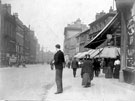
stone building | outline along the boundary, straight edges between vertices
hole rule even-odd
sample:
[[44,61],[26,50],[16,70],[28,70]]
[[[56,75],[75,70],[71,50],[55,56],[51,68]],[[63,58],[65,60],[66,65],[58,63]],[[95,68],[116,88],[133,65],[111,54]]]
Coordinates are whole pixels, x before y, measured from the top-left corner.
[[89,40],[89,35],[90,29],[88,29],[84,31],[77,35],[76,37],[78,41],[77,44],[79,48],[78,52],[84,52],[90,50],[88,48],[84,48],[88,41],[89,41],[88,38]]
[[16,22],[16,56],[18,61],[21,61],[22,58],[24,58],[24,43],[25,39],[24,41],[25,36],[24,38],[25,34],[25,32],[23,23],[22,22],[19,18],[17,13],[14,13],[15,18]]
[[[109,13],[101,13],[101,17],[99,14],[97,18],[97,14],[96,17],[97,19],[93,22],[89,24],[90,28],[89,37],[87,38],[89,38],[86,45],[85,44],[85,48],[93,48],[91,49],[100,48],[108,45],[108,43],[114,46],[116,46],[120,47],[120,23],[119,18],[117,12],[112,10],[112,8],[110,8]],[[111,36],[111,39],[108,39],[108,36]]]
[[78,34],[87,29],[87,26],[83,24],[82,23],[80,19],[77,19],[74,23],[70,24],[69,23],[67,27],[65,27],[64,32],[64,51],[65,55],[66,55],[70,58],[72,58],[79,50],[78,51],[79,47],[77,45],[78,41],[76,37],[77,35]]
[[1,41],[0,39],[1,43],[0,41],[1,45],[0,51],[1,57],[1,64],[4,65],[8,65],[8,57],[11,55],[15,55],[16,53],[16,37],[15,39],[16,33],[16,25],[15,16],[11,14],[11,5],[9,4],[1,4],[0,2],[0,11],[1,9],[0,16],[1,20],[0,25],[1,25],[0,27],[0,31]]
[[27,62],[28,64],[30,60],[30,29],[26,26],[24,24],[24,56]]
[[36,52],[37,48],[36,50],[37,46],[37,37],[36,39],[34,31],[30,30],[30,58],[29,56],[30,63],[36,63]]
[[11,5],[9,4],[2,4],[0,0],[0,64],[4,66],[8,66],[9,61],[9,57],[12,55],[13,55],[18,58],[16,59],[20,62],[23,57],[26,61],[26,63],[35,63],[36,61],[36,49],[38,41],[34,33],[29,27],[25,26],[21,20],[19,18],[17,13],[11,14]]

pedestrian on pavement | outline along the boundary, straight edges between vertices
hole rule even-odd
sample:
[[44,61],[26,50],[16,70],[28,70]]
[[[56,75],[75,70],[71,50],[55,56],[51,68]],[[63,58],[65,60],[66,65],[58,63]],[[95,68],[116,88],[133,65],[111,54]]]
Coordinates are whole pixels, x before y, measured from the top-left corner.
[[73,76],[76,77],[76,73],[78,66],[79,68],[78,62],[75,57],[72,61],[71,66],[73,70]]
[[51,60],[50,65],[52,71],[53,69],[53,64],[54,66],[53,61],[55,60]]
[[114,63],[114,70],[113,77],[115,78],[119,78],[120,65],[120,61],[119,57],[117,57]]
[[91,80],[93,79],[92,74],[93,76],[93,67],[92,62],[89,57],[91,56],[87,55],[86,54],[84,62],[82,66],[82,77],[83,75],[82,81],[82,85],[85,87],[90,87],[91,85]]
[[70,59],[67,64],[68,68],[70,69],[71,64]]
[[56,51],[57,51],[54,56],[54,63],[56,71],[56,76],[55,77],[57,88],[57,92],[54,94],[59,94],[63,92],[63,88],[62,79],[62,75],[65,61],[64,57],[64,53],[60,50],[60,45],[58,44],[54,47],[56,47]]
[[113,74],[114,63],[113,60],[114,59],[108,58],[107,69],[105,74],[105,78],[112,78]]
[[93,64],[94,66],[94,68],[95,76],[98,77],[100,72],[100,62],[96,59],[95,59]]

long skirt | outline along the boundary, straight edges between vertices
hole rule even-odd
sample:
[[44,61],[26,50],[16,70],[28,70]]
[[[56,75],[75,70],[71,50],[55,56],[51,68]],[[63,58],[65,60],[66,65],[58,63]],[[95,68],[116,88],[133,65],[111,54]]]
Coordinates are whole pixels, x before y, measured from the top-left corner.
[[108,66],[105,74],[105,78],[112,78],[112,73],[113,75],[112,71],[113,72],[111,67],[109,65],[109,68]]
[[84,73],[83,76],[82,81],[82,85],[87,86],[89,86],[91,82],[90,74],[88,73]]
[[115,78],[119,78],[120,65],[116,65],[114,69],[114,72],[113,77]]

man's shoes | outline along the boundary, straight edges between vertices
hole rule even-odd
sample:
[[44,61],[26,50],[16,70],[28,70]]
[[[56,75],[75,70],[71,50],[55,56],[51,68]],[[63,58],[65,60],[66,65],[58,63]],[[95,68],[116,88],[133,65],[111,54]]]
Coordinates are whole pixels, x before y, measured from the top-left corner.
[[57,92],[54,94],[59,94],[64,92]]

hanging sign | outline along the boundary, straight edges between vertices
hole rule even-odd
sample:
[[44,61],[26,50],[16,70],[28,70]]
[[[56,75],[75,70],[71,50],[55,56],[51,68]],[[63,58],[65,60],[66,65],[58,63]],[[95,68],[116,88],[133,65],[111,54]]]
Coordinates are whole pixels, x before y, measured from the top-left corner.
[[135,19],[134,21],[133,17],[128,21],[127,28],[128,39],[127,44],[127,66],[130,67],[135,67]]

